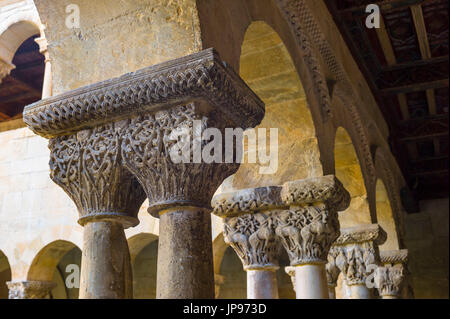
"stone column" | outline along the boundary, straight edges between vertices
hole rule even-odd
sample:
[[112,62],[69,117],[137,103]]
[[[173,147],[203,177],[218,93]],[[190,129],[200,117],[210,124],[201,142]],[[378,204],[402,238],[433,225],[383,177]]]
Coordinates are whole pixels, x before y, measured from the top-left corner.
[[50,299],[51,295],[51,290],[56,287],[56,283],[47,281],[8,281],[7,284],[9,291],[9,299]]
[[237,192],[220,194],[215,196],[212,201],[214,209],[213,213],[224,218],[224,241],[232,247],[239,257],[247,274],[247,299],[278,299],[278,290],[276,272],[279,267],[277,259],[280,245],[276,238],[274,216],[280,211],[282,204],[280,195],[281,187],[273,186],[242,190]]
[[48,49],[48,44],[47,40],[44,35],[44,32],[45,31],[41,30],[41,37],[35,39],[35,42],[39,45],[40,51],[40,53],[44,56],[45,60],[45,64],[43,84],[42,93],[42,99],[52,96],[52,74],[51,63],[49,54]]
[[327,284],[325,265],[327,261],[327,255],[332,244],[339,235],[339,224],[337,212],[344,210],[348,207],[350,198],[348,193],[333,175],[284,183],[281,195],[284,204],[288,205],[289,209],[281,211],[276,217],[276,232],[280,239],[290,258],[291,266],[295,267],[295,289],[297,299],[329,299],[329,294]]
[[120,141],[121,130],[120,126],[115,124],[110,124],[92,129],[86,129],[74,134],[52,138],[48,144],[51,151],[50,162],[51,179],[65,190],[74,202],[78,209],[80,216],[79,223],[84,226],[79,299],[113,299],[132,298],[132,279],[130,259],[128,247],[124,232],[124,228],[136,226],[139,222],[136,216],[140,206],[145,198],[145,194],[136,179],[120,166]]
[[379,267],[376,271],[375,276],[375,282],[380,296],[384,299],[413,299],[414,297],[408,284],[409,274],[407,265],[408,259],[408,249],[401,249],[403,250],[380,251],[380,257],[383,267]]
[[[149,213],[160,219],[160,229],[157,280],[157,298],[175,298],[190,299],[214,297],[214,280],[212,256],[210,202],[215,191],[225,178],[237,171],[240,164],[224,160],[221,152],[223,143],[222,138],[225,128],[250,128],[260,123],[265,113],[264,104],[233,71],[223,63],[212,48],[185,57],[170,61],[43,100],[28,106],[24,111],[24,122],[36,133],[46,137],[53,137],[113,123],[121,129],[117,138],[105,137],[106,142],[96,150],[101,153],[110,148],[110,140],[115,142],[120,153],[120,166],[133,174],[142,186],[149,200]],[[103,201],[96,197],[98,187],[106,188],[118,186],[104,198],[114,198],[117,192],[122,192],[120,203],[125,206],[140,205],[140,191],[127,189],[127,184],[120,179],[121,175],[110,175],[112,181],[104,177],[93,183],[90,179],[82,178],[84,192],[78,209],[92,199],[96,203]],[[114,207],[101,207],[101,211],[89,210],[89,214],[104,216],[105,211],[110,221],[115,214],[134,218],[134,210],[118,210]],[[114,164],[101,166],[97,170],[111,170],[119,157],[114,157]],[[70,171],[67,179],[71,181],[77,177]],[[67,158],[74,162],[78,158],[68,153]],[[205,138],[201,133],[208,128],[212,129]],[[224,150],[236,149],[233,145]],[[211,150],[215,156],[211,161]]]
[[329,294],[329,299],[336,299],[336,289],[338,277],[340,273],[340,271],[336,264],[337,250],[332,247],[329,252],[327,257],[328,261],[326,265],[326,270],[327,282]]
[[367,285],[368,276],[380,265],[380,260],[378,246],[386,241],[386,234],[382,228],[376,224],[369,224],[354,227],[341,229],[341,235],[336,241],[333,248],[336,252],[336,265],[343,274],[345,282],[350,289],[352,299],[371,299],[372,297],[370,289]]

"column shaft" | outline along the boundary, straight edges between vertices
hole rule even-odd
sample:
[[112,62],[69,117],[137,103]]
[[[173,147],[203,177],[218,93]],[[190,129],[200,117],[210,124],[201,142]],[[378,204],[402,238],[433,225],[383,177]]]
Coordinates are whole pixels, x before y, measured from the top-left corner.
[[211,217],[209,212],[202,208],[190,207],[175,207],[162,212],[160,216],[160,232],[158,252],[157,277],[157,299],[214,299],[214,277],[212,251],[211,230]]
[[276,272],[272,270],[262,270],[247,270],[247,299],[278,299],[278,288],[277,283]]
[[367,285],[352,285],[350,286],[351,294],[351,299],[371,299],[371,295],[370,290],[365,286]]
[[132,276],[130,258],[128,246],[123,227],[121,223],[105,220],[99,221],[91,221],[84,225],[82,262],[81,271],[80,290],[79,294],[80,299],[113,299],[132,298]]
[[336,287],[334,286],[328,286],[329,299],[336,299]]
[[329,295],[325,269],[325,264],[304,264],[295,266],[295,283],[296,299],[329,299]]

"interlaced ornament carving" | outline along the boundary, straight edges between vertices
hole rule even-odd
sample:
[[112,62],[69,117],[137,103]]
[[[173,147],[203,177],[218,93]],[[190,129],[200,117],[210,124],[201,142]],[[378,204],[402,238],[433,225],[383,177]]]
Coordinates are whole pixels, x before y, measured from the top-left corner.
[[120,152],[121,144],[118,124],[111,123],[101,127],[80,131],[76,134],[57,137],[49,141],[50,154],[50,177],[57,184],[71,197],[78,209],[81,217],[94,216],[100,214],[115,214],[127,216],[136,216],[140,206],[145,198],[145,194],[136,179],[120,165]]
[[212,200],[213,214],[214,214],[220,217],[230,217],[239,215],[247,212],[258,211],[263,211],[284,206],[280,198],[281,187],[277,186],[270,186],[266,187],[262,187],[251,189],[246,189],[231,193],[224,193],[216,195]]
[[132,116],[139,112],[155,112],[164,105],[173,105],[197,99],[208,103],[220,110],[222,118],[237,123],[244,129],[257,125],[262,119],[264,115],[264,104],[232,70],[223,64],[218,55],[212,48],[197,53],[150,67],[112,79],[71,91],[64,94],[37,102],[26,107],[24,111],[24,121],[35,133],[48,138],[91,127],[97,126],[123,118]]
[[331,247],[327,258],[328,261],[326,265],[326,273],[328,286],[332,287],[336,287],[337,286],[337,282],[340,271],[336,263],[336,259],[339,253],[339,249],[335,247]]
[[399,297],[402,289],[405,282],[405,271],[403,266],[399,264],[395,266],[389,267],[378,267],[375,272],[375,282],[379,292],[380,296],[392,296]]
[[309,204],[319,202],[326,203],[328,207],[336,211],[341,211],[346,209],[350,202],[350,196],[341,183],[334,175],[328,175],[318,178],[313,178],[285,183],[281,192],[282,201],[287,205],[295,205],[296,203]]
[[[178,106],[152,114],[144,114],[129,120],[123,133],[122,148],[123,165],[136,176],[143,186],[149,199],[150,205],[150,211],[153,215],[153,207],[157,208],[174,203],[209,208],[211,199],[215,191],[226,177],[236,172],[239,167],[239,163],[206,163],[202,160],[198,163],[194,163],[192,151],[190,155],[189,163],[175,163],[171,157],[172,147],[178,140],[173,138],[175,132],[185,132],[183,139],[193,141],[195,137],[192,128],[194,120],[201,121],[202,130],[211,126],[220,129],[227,123],[221,122],[220,127],[213,117],[207,117],[198,112],[196,102],[191,104]],[[199,143],[201,148],[209,142],[204,140]]]
[[298,207],[284,210],[277,214],[276,219],[277,223],[276,232],[288,254],[292,266],[309,263],[326,263],[328,252],[333,242],[339,235],[339,223],[337,215],[335,211],[329,210],[323,205]]
[[225,218],[224,223],[224,239],[227,244],[231,245],[241,260],[246,270],[251,269],[278,269],[277,256],[279,252],[279,245],[276,236],[275,229],[275,225],[272,213],[265,213],[259,213],[247,214],[237,217]]
[[336,265],[343,274],[348,286],[355,285],[365,285],[367,278],[371,271],[369,265],[378,265],[377,252],[372,243],[368,242],[358,244],[354,244],[343,246],[337,246],[333,248],[337,250]]

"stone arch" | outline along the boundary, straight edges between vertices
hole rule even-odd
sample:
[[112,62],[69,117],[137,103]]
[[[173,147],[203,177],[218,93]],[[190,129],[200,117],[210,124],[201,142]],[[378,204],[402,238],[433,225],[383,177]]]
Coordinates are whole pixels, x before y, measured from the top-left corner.
[[0,249],[0,299],[7,299],[8,297],[8,288],[6,284],[6,282],[11,281],[11,268],[7,257]]
[[378,179],[376,183],[375,191],[376,201],[376,211],[377,221],[380,226],[386,231],[387,235],[387,239],[385,243],[380,246],[380,250],[397,250],[400,248],[397,233],[396,224],[394,219],[391,205],[387,191],[385,186],[382,180]]
[[213,47],[220,53],[221,57],[238,72],[242,68],[241,61],[243,43],[252,24],[256,22],[264,22],[277,34],[288,53],[303,88],[315,128],[315,134],[317,138],[320,152],[320,160],[324,174],[333,173],[332,156],[323,141],[332,136],[334,131],[332,127],[331,121],[327,121],[331,112],[331,100],[327,77],[327,71],[319,54],[301,24],[295,24],[288,13],[284,11],[284,6],[281,1],[271,0],[255,0],[235,1],[219,0],[215,1],[197,0],[203,48]]
[[253,90],[266,103],[266,113],[262,122],[256,129],[259,139],[259,129],[266,129],[266,136],[270,135],[271,130],[277,132],[277,145],[272,141],[272,137],[268,138],[265,145],[257,145],[258,154],[265,151],[272,152],[276,148],[278,152],[276,170],[270,174],[261,174],[261,168],[268,165],[257,160],[257,164],[248,162],[248,155],[252,153],[247,144],[248,140],[244,140],[244,153],[247,155],[236,174],[232,178],[232,185],[234,189],[239,189],[278,184],[291,180],[322,176],[323,171],[315,124],[310,109],[302,83],[288,51],[279,35],[266,22],[256,21],[251,23],[247,29],[242,46],[240,62],[240,75]]
[[74,243],[64,240],[57,240],[48,244],[40,250],[33,260],[29,268],[27,276],[27,280],[40,281],[52,281],[54,274],[55,269],[58,264],[64,256],[68,252],[75,248],[79,249]]
[[150,233],[140,233],[133,236],[128,239],[131,261],[133,277],[133,296],[137,299],[156,299],[156,284],[157,266],[158,244],[158,236]]
[[334,148],[335,168],[335,173],[338,179],[342,182],[344,186],[350,194],[351,198],[350,206],[344,211],[339,213],[339,220],[342,228],[355,226],[361,224],[370,224],[373,220],[371,216],[366,187],[359,160],[352,140],[346,129],[342,127],[338,127],[336,131]]
[[[376,147],[375,154],[375,168],[377,173],[378,179],[382,182],[387,195],[392,213],[393,221],[395,225],[395,237],[399,247],[399,250],[405,248],[404,243],[404,233],[403,210],[400,197],[400,185],[390,166],[384,150],[380,147]],[[375,199],[377,196],[377,190],[375,185],[372,192]],[[378,215],[378,210],[376,216],[376,221],[379,222]],[[388,241],[389,239],[389,232],[388,234]]]
[[158,240],[158,236],[154,234],[150,233],[140,233],[128,238],[128,243],[130,254],[131,261],[133,264],[133,262],[136,257],[142,250],[144,248],[148,245],[154,241]]
[[[56,283],[56,287],[51,290],[51,299],[77,299],[79,291],[79,276],[81,268],[81,249],[73,243],[65,240],[56,240],[47,245],[40,250],[33,260],[27,274],[27,280],[34,281],[46,281]],[[70,280],[73,284],[73,286],[67,286],[66,281],[67,277],[72,274],[74,276]],[[70,265],[75,265],[76,269],[70,268],[70,269],[66,267]]]
[[19,21],[9,26],[4,32],[0,34],[0,58],[5,62],[11,64],[14,56],[16,52],[22,43],[27,39],[37,34],[41,34],[41,31],[38,25],[31,21]]

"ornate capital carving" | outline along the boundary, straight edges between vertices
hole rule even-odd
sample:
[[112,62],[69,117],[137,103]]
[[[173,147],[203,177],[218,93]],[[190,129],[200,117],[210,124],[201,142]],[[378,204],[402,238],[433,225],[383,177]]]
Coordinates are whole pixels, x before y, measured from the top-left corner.
[[386,234],[382,228],[375,223],[370,225],[363,225],[355,227],[341,229],[341,234],[334,244],[333,251],[333,255],[335,255],[335,261],[336,265],[343,274],[348,286],[355,285],[365,285],[367,277],[373,269],[371,268],[380,264],[378,245],[383,243],[386,239]]
[[274,220],[271,212],[246,214],[236,217],[224,218],[224,239],[226,243],[233,247],[243,264],[245,270],[254,269],[278,269],[277,257],[279,250],[279,245],[276,238]]
[[326,270],[327,282],[329,287],[335,287],[337,286],[337,282],[340,271],[336,263],[336,259],[339,254],[339,250],[332,246],[329,251],[327,259],[328,261],[326,265]]
[[337,211],[343,210],[349,205],[349,195],[342,185],[335,177],[330,175],[322,177],[296,181],[285,183],[281,192],[281,196],[284,203],[290,207],[276,215],[276,219],[277,225],[276,232],[289,256],[292,266],[310,263],[326,263],[328,252],[333,242],[339,235],[339,224]]
[[9,299],[46,299],[50,296],[50,291],[57,285],[53,282],[41,281],[11,281],[7,283],[9,291]]
[[400,297],[402,288],[405,281],[406,274],[405,270],[403,266],[399,264],[395,266],[382,267],[378,267],[375,271],[375,283],[381,296],[391,296]]
[[128,171],[121,167],[121,126],[117,123],[112,123],[107,125],[81,131],[76,134],[57,137],[49,140],[50,156],[50,175],[52,180],[61,187],[71,198],[77,207],[80,214],[80,225],[94,218],[120,218],[126,227],[133,226],[138,223],[136,216],[140,206],[145,198],[145,194],[138,182]]
[[[213,113],[203,112],[199,104],[195,102],[189,104],[178,106],[152,114],[146,114],[130,119],[123,134],[122,151],[123,165],[136,176],[143,186],[149,199],[150,204],[148,210],[154,217],[159,217],[159,212],[172,206],[192,206],[210,209],[211,198],[224,179],[237,171],[239,163],[206,163],[201,159],[195,163],[193,151],[189,153],[188,162],[175,163],[171,158],[172,147],[177,141],[172,135],[182,133],[182,139],[190,144],[198,143],[199,149],[203,148],[207,141],[199,141],[196,131],[198,129],[203,130],[209,127],[213,127],[223,132],[224,125],[236,125],[236,123],[220,123]],[[193,128],[194,122],[201,123],[199,128]]]
[[163,108],[167,109],[175,105],[186,105],[194,101],[201,101],[216,110],[223,122],[239,123],[238,127],[245,129],[257,125],[262,119],[264,115],[264,104],[248,87],[233,70],[225,65],[213,49],[209,49],[187,56],[149,67],[112,79],[84,87],[53,97],[37,102],[26,107],[24,111],[24,122],[36,133],[45,137],[53,137],[87,128],[101,125],[138,114],[149,113],[154,113]]
[[279,208],[283,206],[280,195],[281,191],[281,187],[277,186],[271,186],[267,187],[262,187],[251,189],[246,189],[235,192],[217,194],[212,200],[213,213],[220,217],[231,217],[247,213],[270,210]]

